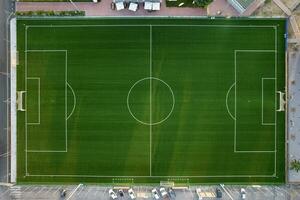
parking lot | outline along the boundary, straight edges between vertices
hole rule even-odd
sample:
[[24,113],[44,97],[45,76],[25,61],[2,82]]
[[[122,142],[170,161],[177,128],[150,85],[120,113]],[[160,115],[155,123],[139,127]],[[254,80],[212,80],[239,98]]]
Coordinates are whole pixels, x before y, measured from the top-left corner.
[[[109,187],[104,187],[96,185],[83,185],[78,188],[78,185],[68,186],[59,185],[53,186],[48,186],[44,185],[38,186],[31,185],[27,186],[14,186],[9,189],[0,186],[0,199],[3,200],[15,199],[30,200],[64,200],[62,199],[71,200],[110,200],[109,193],[108,193],[110,189],[114,188],[113,186]],[[240,189],[245,187],[246,195],[246,199],[257,200],[300,200],[300,187],[294,186],[244,186],[225,185],[224,189],[219,185],[208,185],[206,186],[192,186],[185,188],[174,189],[176,196],[173,200],[195,200],[199,199],[196,193],[196,189],[200,188],[202,192],[212,197],[203,197],[204,200],[213,200],[217,199],[215,196],[215,189],[220,188],[222,195],[222,200],[237,200],[241,199]],[[154,199],[150,191],[155,187],[141,186],[135,186],[133,189],[138,200],[149,200]],[[118,189],[113,189],[117,194],[119,200],[129,200],[130,198],[127,192],[127,189],[123,189],[125,194],[122,198],[118,193]],[[67,191],[65,197],[61,197],[59,193],[63,190]],[[157,190],[159,190],[160,186],[156,186]],[[159,194],[161,200],[162,200],[160,193]],[[170,199],[169,197],[163,199]]]

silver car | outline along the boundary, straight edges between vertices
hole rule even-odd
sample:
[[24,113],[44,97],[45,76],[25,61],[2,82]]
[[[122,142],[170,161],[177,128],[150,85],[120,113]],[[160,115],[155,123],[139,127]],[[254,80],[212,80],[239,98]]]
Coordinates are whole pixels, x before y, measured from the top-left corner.
[[131,187],[128,191],[128,193],[131,199],[136,199],[136,196],[132,188]]
[[117,199],[117,195],[111,188],[109,191],[109,197],[110,195],[111,199],[115,200],[113,199]]
[[157,199],[161,199],[160,198],[159,194],[156,188],[154,188],[153,190],[152,188],[152,192],[151,190],[153,198],[157,200]]
[[161,196],[164,198],[168,196],[168,194],[165,188],[163,187],[161,187],[160,190]]

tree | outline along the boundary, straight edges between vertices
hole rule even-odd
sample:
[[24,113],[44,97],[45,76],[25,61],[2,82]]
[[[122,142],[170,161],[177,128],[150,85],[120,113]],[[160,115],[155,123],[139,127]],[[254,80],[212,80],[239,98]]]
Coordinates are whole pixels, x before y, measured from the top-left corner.
[[290,169],[292,170],[296,170],[294,171],[299,172],[300,170],[300,160],[293,159],[295,160],[291,161],[290,165],[291,165]]
[[214,1],[212,0],[194,0],[194,4],[198,6],[198,7],[202,7],[203,8],[210,4],[210,3]]

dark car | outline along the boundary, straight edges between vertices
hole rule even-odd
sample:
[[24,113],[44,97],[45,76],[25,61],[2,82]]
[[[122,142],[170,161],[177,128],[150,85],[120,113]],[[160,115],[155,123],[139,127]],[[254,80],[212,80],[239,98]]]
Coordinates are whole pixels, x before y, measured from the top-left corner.
[[171,188],[169,188],[168,191],[169,195],[171,198],[175,198],[176,196],[176,195],[175,191]]
[[120,197],[124,197],[124,192],[121,188],[118,192],[120,196]]
[[66,190],[64,189],[60,189],[59,193],[60,191],[60,196],[61,198],[65,198],[66,196]]
[[218,188],[216,188],[216,197],[218,198],[222,198],[222,193],[220,189]]

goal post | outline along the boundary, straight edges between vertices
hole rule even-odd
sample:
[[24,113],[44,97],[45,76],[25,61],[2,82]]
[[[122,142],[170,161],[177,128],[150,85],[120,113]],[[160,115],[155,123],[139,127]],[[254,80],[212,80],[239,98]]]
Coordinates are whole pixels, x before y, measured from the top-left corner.
[[23,97],[26,92],[27,91],[17,91],[17,100],[16,102],[17,106],[17,110],[20,111],[26,111],[26,108],[24,108],[23,99]]
[[280,112],[281,111],[285,111],[285,106],[286,102],[284,98],[285,93],[278,91],[277,92],[279,95],[279,107],[276,111]]

